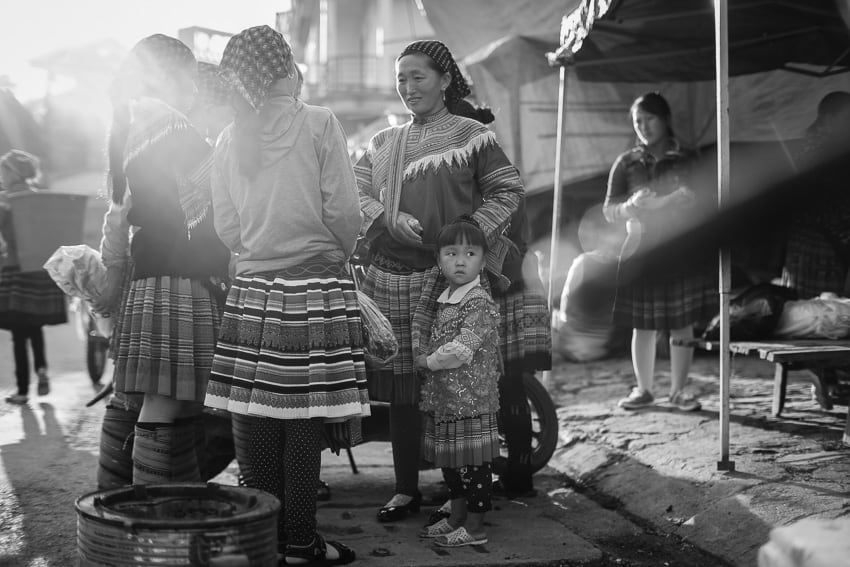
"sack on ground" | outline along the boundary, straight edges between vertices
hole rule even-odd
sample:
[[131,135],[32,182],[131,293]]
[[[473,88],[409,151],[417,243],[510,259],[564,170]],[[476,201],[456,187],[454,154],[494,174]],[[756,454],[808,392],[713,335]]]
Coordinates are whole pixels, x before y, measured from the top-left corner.
[[363,341],[367,367],[374,368],[379,368],[384,366],[390,361],[397,356],[399,348],[398,340],[393,332],[391,324],[379,309],[373,300],[360,290],[356,290],[360,306],[363,331]]

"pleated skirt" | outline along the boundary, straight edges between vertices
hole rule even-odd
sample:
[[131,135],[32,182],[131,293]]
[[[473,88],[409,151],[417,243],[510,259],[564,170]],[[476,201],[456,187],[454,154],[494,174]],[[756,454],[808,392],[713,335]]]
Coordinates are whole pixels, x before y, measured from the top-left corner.
[[0,272],[0,328],[9,329],[19,326],[40,326],[61,324],[67,322],[67,314],[66,295],[55,283],[46,271],[32,272],[20,272],[14,267],[4,267]]
[[119,334],[116,342],[118,349],[115,359],[114,384],[117,392],[161,395],[178,400],[203,402],[212,363],[215,343],[221,321],[220,309],[206,287],[198,280],[167,276],[131,280],[127,290],[124,308],[115,331]]
[[502,294],[495,294],[494,298],[500,310],[500,351],[506,368],[519,368],[530,371],[551,369],[552,350],[551,315],[545,298],[521,287]]
[[370,415],[359,306],[353,281],[321,266],[313,265],[272,274],[243,275],[236,278],[228,294],[223,320],[205,400],[206,405],[240,414],[281,419],[325,418],[342,420]]
[[437,422],[432,415],[426,414],[424,421],[423,459],[431,463],[436,467],[458,468],[464,466],[476,466],[491,461],[500,454],[497,418],[495,414],[482,414],[477,416],[447,421]]

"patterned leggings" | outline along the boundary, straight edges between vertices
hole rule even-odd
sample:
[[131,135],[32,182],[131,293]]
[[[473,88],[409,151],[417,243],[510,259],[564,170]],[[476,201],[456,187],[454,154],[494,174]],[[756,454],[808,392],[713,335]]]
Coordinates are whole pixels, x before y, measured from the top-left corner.
[[491,510],[491,493],[492,485],[491,466],[489,462],[477,466],[467,466],[456,469],[452,468],[442,468],[443,477],[449,489],[449,493],[452,500],[465,497],[467,502],[467,511],[473,513],[483,513]]
[[316,534],[316,487],[320,478],[323,425],[322,419],[302,419],[284,420],[269,418],[251,418],[252,435],[249,440],[250,469],[252,478],[250,486],[263,490],[276,496],[281,502],[278,529],[280,548],[285,543],[298,546],[311,544]]

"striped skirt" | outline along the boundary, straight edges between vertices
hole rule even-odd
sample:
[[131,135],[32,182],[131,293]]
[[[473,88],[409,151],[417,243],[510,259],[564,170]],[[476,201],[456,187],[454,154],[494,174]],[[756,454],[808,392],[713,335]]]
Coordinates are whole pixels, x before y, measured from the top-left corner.
[[500,453],[497,419],[495,414],[483,414],[478,416],[437,423],[432,414],[426,414],[424,424],[423,459],[438,467],[457,468],[470,465],[474,466],[493,461]]
[[118,350],[115,359],[114,383],[117,392],[152,394],[163,395],[177,400],[203,402],[213,357],[215,341],[221,319],[220,310],[207,288],[198,280],[166,276],[132,280],[126,293],[125,307],[116,329]]
[[343,419],[370,415],[360,314],[354,284],[350,278],[340,276],[336,267],[313,264],[273,274],[242,275],[236,278],[229,293],[205,401],[206,405],[240,414],[281,419],[306,419],[310,418]]
[[550,370],[552,357],[551,316],[546,300],[543,296],[521,287],[503,294],[496,294],[494,298],[500,310],[500,351],[506,368],[513,372],[518,366],[521,371]]
[[390,322],[399,344],[399,354],[383,370],[369,370],[369,393],[371,398],[380,401],[407,404],[417,404],[419,400],[419,379],[415,371],[411,332],[413,319],[423,288],[426,271],[413,271],[409,273],[396,273],[382,269],[373,264],[368,267],[362,291],[374,300],[377,306]]
[[20,272],[14,267],[4,267],[0,272],[0,328],[7,329],[23,326],[40,326],[61,324],[67,322],[66,295],[55,283],[46,271],[30,272]]
[[715,282],[706,272],[670,276],[656,275],[646,278],[635,278],[630,285],[618,287],[614,308],[614,321],[632,328],[652,330],[671,330],[678,329],[701,322],[708,322],[719,310],[719,298]]

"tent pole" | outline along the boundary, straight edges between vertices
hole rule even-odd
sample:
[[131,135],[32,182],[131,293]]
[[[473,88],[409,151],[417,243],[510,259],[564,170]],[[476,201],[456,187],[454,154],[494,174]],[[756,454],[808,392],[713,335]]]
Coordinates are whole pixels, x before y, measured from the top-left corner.
[[[729,199],[730,181],[730,146],[729,123],[728,70],[728,12],[727,0],[715,0],[715,33],[717,142],[718,210],[722,211]],[[720,460],[716,463],[719,471],[734,471],[734,462],[729,460],[729,409],[730,387],[729,313],[731,278],[731,256],[730,249],[724,245],[719,252],[720,343],[719,353],[720,379]]]
[[547,291],[547,302],[551,314],[554,304],[553,300],[554,294],[554,281],[557,268],[557,261],[559,252],[562,182],[562,160],[566,114],[566,93],[567,71],[565,65],[560,65],[558,116],[556,138],[556,148],[554,182],[552,209],[552,221]]

